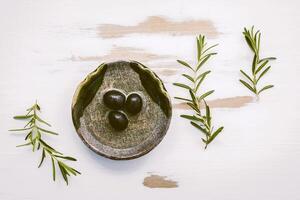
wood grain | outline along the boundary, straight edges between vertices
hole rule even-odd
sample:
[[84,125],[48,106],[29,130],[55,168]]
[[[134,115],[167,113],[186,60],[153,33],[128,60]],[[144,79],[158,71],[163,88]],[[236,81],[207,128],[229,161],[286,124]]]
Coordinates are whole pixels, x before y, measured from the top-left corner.
[[165,17],[159,16],[149,16],[146,20],[141,22],[136,25],[130,26],[125,26],[114,24],[103,24],[99,26],[98,31],[99,29],[98,36],[105,38],[111,38],[122,37],[126,35],[134,33],[145,34],[161,33],[165,33],[173,35],[197,35],[201,29],[201,32],[209,37],[216,37],[219,33],[213,24],[210,20],[193,20],[177,21],[173,21]]
[[[250,96],[236,96],[238,97],[221,98],[212,100],[208,100],[207,103],[211,108],[239,108],[247,105],[248,104],[253,102],[254,101],[254,97]],[[185,103],[178,103],[173,105],[173,108],[178,109],[190,109],[190,107]],[[205,106],[204,102],[201,102],[201,106],[204,110]]]
[[140,62],[146,63],[152,61],[164,60],[169,59],[174,59],[174,56],[170,55],[161,55],[153,53],[148,52],[144,49],[137,48],[133,47],[126,47],[114,46],[108,53],[104,55],[94,56],[77,56],[73,55],[70,59],[72,61],[77,62],[82,61],[80,62],[89,61],[108,62],[117,61],[121,59],[126,60],[136,60]]
[[143,183],[144,186],[150,188],[174,188],[178,187],[178,185],[176,181],[171,180],[165,176],[155,175],[152,174],[152,175],[145,177]]

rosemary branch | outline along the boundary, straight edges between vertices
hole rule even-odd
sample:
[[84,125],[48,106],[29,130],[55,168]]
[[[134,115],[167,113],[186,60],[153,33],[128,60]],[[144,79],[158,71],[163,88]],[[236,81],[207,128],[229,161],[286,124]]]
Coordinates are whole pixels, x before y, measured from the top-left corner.
[[[205,98],[210,95],[215,91],[213,90],[208,91],[200,95],[199,93],[199,89],[201,85],[206,77],[211,71],[206,71],[202,72],[201,70],[203,65],[207,62],[210,57],[218,53],[213,52],[209,52],[218,44],[207,47],[207,44],[205,40],[205,36],[200,35],[196,38],[197,40],[197,64],[195,67],[191,67],[187,62],[180,60],[176,61],[185,67],[186,67],[191,71],[192,75],[186,74],[181,75],[186,78],[190,83],[189,85],[181,83],[174,83],[174,85],[185,89],[189,91],[190,98],[176,97],[174,98],[176,99],[184,101],[190,108],[194,110],[195,114],[193,115],[181,115],[181,117],[190,120],[191,125],[192,125],[204,133],[205,137],[201,139],[205,144],[205,149],[216,137],[223,129],[223,127],[219,127],[215,132],[211,122],[212,118],[209,105],[206,104]],[[205,108],[205,113],[201,113],[201,102],[204,102]]]
[[252,64],[252,68],[251,70],[252,76],[250,76],[242,70],[239,71],[244,75],[245,79],[246,80],[238,80],[246,87],[258,97],[260,93],[264,91],[273,87],[275,86],[273,85],[267,85],[263,87],[260,89],[258,89],[258,83],[265,74],[270,70],[271,66],[270,67],[269,62],[270,60],[274,60],[277,58],[273,57],[268,57],[260,59],[260,46],[261,34],[259,30],[255,32],[254,30],[254,26],[252,26],[251,30],[246,28],[244,28],[244,30],[243,34],[248,45],[254,54]]
[[36,103],[28,109],[26,115],[15,116],[14,119],[20,120],[29,120],[25,127],[20,129],[12,129],[8,131],[29,131],[25,137],[25,141],[29,141],[27,143],[19,145],[16,147],[28,146],[32,145],[32,150],[33,152],[41,149],[42,153],[40,162],[38,166],[40,168],[46,156],[50,157],[52,164],[52,174],[54,182],[56,178],[56,167],[55,163],[56,163],[67,185],[68,185],[68,176],[72,175],[76,176],[77,174],[81,174],[80,172],[66,164],[63,160],[76,161],[75,157],[65,156],[61,153],[45,142],[42,138],[43,135],[46,134],[58,135],[58,133],[51,131],[45,129],[41,127],[41,124],[44,124],[50,127],[51,125],[42,119],[38,116],[38,112],[40,112],[40,106]]

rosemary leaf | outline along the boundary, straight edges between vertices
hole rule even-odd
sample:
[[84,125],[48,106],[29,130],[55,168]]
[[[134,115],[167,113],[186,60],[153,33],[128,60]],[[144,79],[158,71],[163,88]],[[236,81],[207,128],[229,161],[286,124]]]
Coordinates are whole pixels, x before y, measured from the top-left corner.
[[242,70],[239,71],[252,83],[253,83],[253,82],[249,75],[247,74]]
[[272,57],[267,57],[262,59],[261,59],[259,63],[263,62],[263,61],[267,60],[271,61],[269,60],[276,60],[278,58]]
[[15,147],[20,147],[27,146],[32,144],[32,142],[29,142],[24,144],[18,145]]
[[185,66],[193,71],[195,70],[189,65],[189,64],[184,61],[180,60],[177,60],[177,62],[183,65],[184,66]]
[[196,115],[180,115],[180,117],[190,120],[204,122],[204,120],[200,118],[195,116]]
[[37,126],[38,129],[46,133],[48,133],[54,135],[58,135],[58,133],[51,131],[38,127]]
[[270,71],[268,70],[272,67],[270,66],[268,66],[259,76],[257,80],[257,83],[263,76],[264,75],[268,72],[266,71]]
[[185,101],[189,102],[192,102],[192,100],[180,97],[173,97],[176,99]]
[[67,185],[68,185],[68,177],[67,176],[68,174],[64,167],[61,165],[60,161],[58,161],[58,164],[61,174],[63,177]]
[[200,130],[204,133],[205,133],[205,135],[209,136],[209,132],[204,128],[203,128],[199,125],[192,121],[190,123],[195,127]]
[[78,161],[74,158],[69,156],[65,156],[55,155],[55,157],[63,158],[64,159],[72,161]]
[[258,72],[262,70],[264,66],[266,66],[269,61],[267,60],[266,60],[263,62],[262,63],[255,72],[255,74],[256,74],[260,73]]
[[189,92],[193,102],[194,102],[194,106],[195,105],[199,104],[197,102],[197,98],[195,96],[194,92],[191,90],[189,90]]
[[194,82],[194,79],[190,76],[186,74],[183,74],[181,75],[185,77],[192,82]]
[[225,127],[221,127],[217,129],[211,136],[207,142],[207,144],[210,144],[216,137],[223,129]]
[[12,118],[17,119],[27,119],[32,117],[34,115],[21,115],[19,116],[15,116]]
[[255,89],[251,87],[248,83],[242,80],[239,81],[251,91],[256,94],[256,93]]
[[258,94],[265,90],[269,89],[274,87],[274,85],[268,85],[264,87],[260,90],[259,90]]
[[190,90],[192,90],[191,87],[188,86],[188,85],[180,83],[173,83],[173,85],[184,88]]
[[42,164],[43,162],[45,157],[46,157],[44,148],[42,151],[42,156],[39,166],[38,164],[38,169]]
[[53,181],[55,181],[56,177],[56,172],[55,165],[53,157],[51,157],[52,165]]
[[252,63],[252,74],[255,74],[257,62],[257,55],[254,55]]
[[206,114],[206,116],[208,128],[211,127],[211,118],[210,109],[205,100],[204,99]]
[[[213,45],[204,50],[203,53],[204,54],[213,48],[217,46],[218,46],[218,44],[214,44],[216,45]],[[215,55],[218,53],[211,53],[211,55]]]
[[201,38],[200,40],[197,36],[196,41],[197,39],[197,60],[199,61],[201,57],[201,53],[202,47],[201,49],[202,44],[201,43]]
[[204,65],[208,59],[209,59],[211,55],[206,56],[203,60],[201,60],[197,66],[196,70],[198,71],[202,65]]
[[194,90],[196,92],[197,92],[201,84],[204,80],[208,73],[206,73],[206,74],[202,76],[196,85],[196,86]]
[[195,80],[195,82],[199,80],[201,78],[209,74],[211,71],[209,71],[211,70],[207,71],[203,73],[201,73],[200,76],[199,74]]
[[51,126],[51,125],[42,119],[38,116],[36,116],[36,120],[40,121],[40,122],[45,124],[49,126],[50,128]]
[[209,91],[201,95],[198,99],[198,101],[200,101],[204,99],[208,96],[214,92],[214,90],[210,90],[212,91]]
[[192,103],[187,103],[187,105],[189,105],[192,109],[198,113],[200,113],[200,109],[197,107]]
[[15,129],[11,129],[8,131],[23,131],[32,129],[32,127],[30,127],[28,128]]
[[26,135],[25,140],[25,142],[28,138],[29,137],[30,137],[32,133],[33,132],[30,132]]

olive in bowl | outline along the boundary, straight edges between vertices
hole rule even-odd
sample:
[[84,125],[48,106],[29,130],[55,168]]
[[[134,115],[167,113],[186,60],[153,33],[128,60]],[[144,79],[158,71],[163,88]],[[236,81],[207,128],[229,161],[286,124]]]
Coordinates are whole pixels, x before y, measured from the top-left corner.
[[108,119],[110,124],[115,130],[120,131],[125,130],[127,128],[128,124],[128,120],[127,116],[123,112],[117,111],[110,111],[108,115]]
[[105,105],[109,108],[116,110],[121,109],[124,105],[126,99],[125,95],[121,92],[117,90],[108,90],[103,96],[103,101]]
[[133,115],[134,115],[140,112],[142,108],[143,104],[143,101],[140,95],[136,93],[130,93],[132,94],[128,95],[125,103],[125,108],[127,112]]

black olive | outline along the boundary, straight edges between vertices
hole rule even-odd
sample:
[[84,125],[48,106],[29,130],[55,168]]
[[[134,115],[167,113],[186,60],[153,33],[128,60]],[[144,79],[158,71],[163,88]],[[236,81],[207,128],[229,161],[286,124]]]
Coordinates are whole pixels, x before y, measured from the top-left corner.
[[122,108],[124,104],[126,99],[125,95],[121,92],[117,90],[109,90],[111,91],[108,91],[104,94],[103,99],[104,103],[107,107],[113,109],[117,109],[115,110]]
[[120,131],[125,130],[127,128],[128,124],[128,119],[126,115],[126,114],[123,113],[119,111],[110,111],[108,115],[109,122],[110,124],[115,130]]
[[127,98],[125,105],[126,111],[130,113],[131,114],[136,114],[140,112],[142,108],[143,102],[142,104],[142,99],[139,94],[135,93],[131,93],[133,94],[130,94]]

